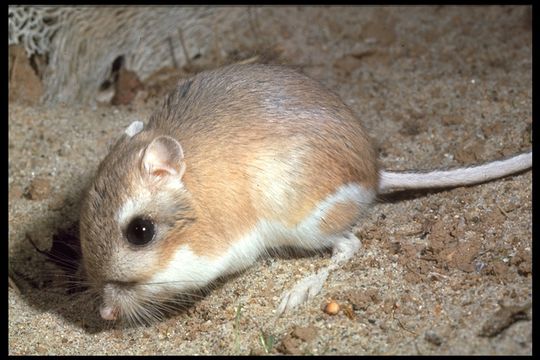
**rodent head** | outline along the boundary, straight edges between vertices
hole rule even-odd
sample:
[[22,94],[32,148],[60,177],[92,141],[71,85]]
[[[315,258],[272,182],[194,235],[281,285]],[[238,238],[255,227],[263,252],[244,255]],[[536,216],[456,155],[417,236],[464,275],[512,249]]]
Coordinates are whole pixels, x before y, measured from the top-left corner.
[[103,304],[100,310],[103,319],[112,320],[120,317],[135,321],[148,320],[148,305],[159,303],[173,295],[175,286],[166,282],[155,283],[153,276],[162,266],[171,240],[169,234],[173,228],[176,235],[193,220],[189,194],[182,182],[185,166],[182,148],[176,140],[168,136],[152,136],[144,131],[131,139],[124,135],[100,165],[97,176],[87,193],[81,209],[80,232],[82,255],[82,264],[89,281],[103,295]]

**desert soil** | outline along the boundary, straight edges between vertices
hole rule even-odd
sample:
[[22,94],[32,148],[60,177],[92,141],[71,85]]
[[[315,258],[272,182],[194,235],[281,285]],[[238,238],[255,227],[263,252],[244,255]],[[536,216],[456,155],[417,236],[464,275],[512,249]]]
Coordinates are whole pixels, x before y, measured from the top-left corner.
[[[135,119],[147,120],[159,96],[170,85],[157,83],[128,105],[87,107],[35,105],[18,96],[9,103],[9,354],[495,354],[532,354],[532,173],[528,172],[476,186],[440,191],[408,192],[380,197],[357,230],[364,246],[352,260],[330,275],[319,296],[278,318],[275,311],[281,293],[305,276],[329,263],[330,253],[304,257],[265,257],[245,272],[219,282],[200,300],[158,323],[148,326],[129,327],[102,322],[96,309],[97,299],[87,292],[67,292],[59,268],[31,245],[29,238],[43,251],[51,248],[54,238],[67,238],[76,223],[81,196],[111,142]],[[529,150],[532,146],[532,9],[528,7],[433,7],[269,7],[256,9],[257,35],[269,40],[274,62],[293,65],[337,92],[356,113],[376,141],[383,167],[393,170],[447,168],[490,161]],[[340,306],[336,315],[327,314],[323,309],[330,300]],[[218,66],[209,55],[204,66]]]

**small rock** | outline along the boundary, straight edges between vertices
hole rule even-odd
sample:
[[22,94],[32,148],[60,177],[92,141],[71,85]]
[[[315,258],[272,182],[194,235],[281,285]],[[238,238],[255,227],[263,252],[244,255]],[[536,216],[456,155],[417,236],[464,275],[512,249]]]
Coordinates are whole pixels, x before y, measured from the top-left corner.
[[138,91],[142,89],[143,85],[140,81],[136,73],[128,70],[124,68],[121,68],[118,75],[118,79],[116,84],[115,93],[111,101],[111,105],[126,105],[131,103],[136,96]]
[[500,122],[492,124],[484,125],[481,129],[485,137],[491,137],[499,135],[503,133],[504,132],[504,128]]
[[455,153],[455,158],[459,163],[464,164],[468,164],[476,162],[480,159],[484,151],[484,143],[475,143],[458,149]]
[[311,326],[307,326],[309,327],[296,327],[294,331],[292,333],[293,336],[302,340],[308,342],[316,338],[317,334],[317,329]]
[[26,195],[29,199],[34,200],[42,200],[46,198],[49,194],[51,190],[50,180],[42,177],[37,177],[32,180],[30,185],[27,190]]
[[14,185],[10,187],[9,192],[9,199],[12,200],[20,198],[23,196],[23,190],[21,186],[17,185]]
[[518,305],[506,306],[500,302],[499,305],[501,308],[487,319],[478,334],[478,335],[484,337],[493,337],[497,335],[517,321],[522,320],[529,320],[528,310],[532,307],[531,301],[523,305]]
[[425,340],[437,346],[440,346],[442,343],[442,338],[436,333],[433,331],[430,330],[426,331],[424,336]]
[[386,298],[383,303],[382,306],[382,310],[387,314],[391,313],[394,309],[395,310],[398,306],[395,299],[391,298]]
[[419,121],[415,121],[414,119],[408,119],[403,122],[400,131],[400,133],[406,136],[414,136],[419,134],[423,132],[423,123]]
[[528,261],[527,261],[519,264],[518,269],[518,273],[523,276],[527,276],[530,274],[532,274],[532,263]]
[[39,354],[45,354],[47,353],[47,349],[43,346],[39,344],[35,347],[36,352]]
[[42,82],[31,66],[30,61],[24,49],[21,45],[11,45],[8,50],[9,56],[9,77],[8,81],[9,85],[9,102],[17,101],[16,102],[32,105],[38,104],[44,91]]
[[65,206],[66,205],[66,201],[63,196],[57,195],[55,195],[52,199],[48,205],[48,208],[51,210],[59,210]]
[[358,291],[357,291],[348,295],[347,300],[351,303],[354,310],[359,310],[366,311],[369,306],[372,302],[370,296],[364,292]]
[[287,335],[281,342],[281,343],[277,349],[279,351],[285,354],[291,354],[293,355],[298,354],[302,354],[302,352],[299,347],[301,344],[301,340],[300,340],[296,338],[291,335]]
[[506,278],[508,271],[508,265],[501,260],[497,260],[491,263],[491,271],[494,275],[502,278]]
[[442,122],[445,126],[454,125],[458,125],[463,123],[464,122],[463,117],[456,115],[443,115],[441,118]]
[[339,59],[334,62],[334,67],[336,68],[343,73],[344,76],[347,76],[356,69],[360,67],[362,63],[360,59],[353,56],[347,55]]

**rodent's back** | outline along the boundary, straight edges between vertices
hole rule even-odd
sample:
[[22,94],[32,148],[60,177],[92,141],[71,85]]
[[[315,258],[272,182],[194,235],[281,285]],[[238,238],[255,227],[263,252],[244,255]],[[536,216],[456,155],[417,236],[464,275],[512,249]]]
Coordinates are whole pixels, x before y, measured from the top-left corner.
[[353,132],[363,145],[368,145],[369,141],[360,122],[338,96],[310,78],[286,67],[267,65],[234,65],[201,73],[180,83],[168,97],[162,107],[151,118],[148,127],[170,131],[179,136],[185,133],[198,137],[212,136],[221,139],[235,140],[239,134],[255,137],[258,135],[286,136],[301,135],[305,137],[327,135],[331,136],[346,131]]
[[[201,73],[181,83],[167,99],[162,108],[151,117],[148,128],[171,135],[179,140],[187,154],[208,156],[214,153],[210,149],[219,149],[218,158],[245,151],[257,151],[267,146],[273,149],[283,151],[282,143],[311,152],[305,156],[323,156],[344,166],[354,179],[371,186],[377,182],[377,168],[376,153],[361,123],[339,97],[308,77],[286,67],[266,65],[235,65]],[[325,164],[325,159],[318,157],[315,165],[319,168]]]

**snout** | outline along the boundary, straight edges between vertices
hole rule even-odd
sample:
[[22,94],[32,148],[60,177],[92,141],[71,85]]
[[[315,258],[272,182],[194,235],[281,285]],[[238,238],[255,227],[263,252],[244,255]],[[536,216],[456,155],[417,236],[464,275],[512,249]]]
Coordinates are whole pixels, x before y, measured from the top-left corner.
[[102,318],[102,319],[106,320],[111,321],[117,320],[119,312],[119,308],[115,306],[111,306],[104,304],[103,303],[100,307],[100,314]]
[[102,303],[99,309],[100,315],[104,320],[112,321],[117,320],[120,316],[120,305],[122,301],[123,290],[124,292],[123,286],[120,286],[118,282],[107,282],[103,288],[103,294]]

